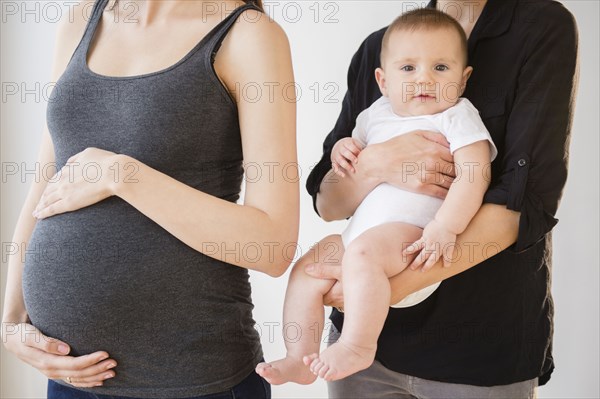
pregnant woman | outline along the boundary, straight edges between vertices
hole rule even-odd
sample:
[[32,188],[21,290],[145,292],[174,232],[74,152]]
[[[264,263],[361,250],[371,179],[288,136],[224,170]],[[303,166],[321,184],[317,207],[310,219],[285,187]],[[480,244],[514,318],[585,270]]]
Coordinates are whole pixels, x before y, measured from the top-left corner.
[[[75,21],[65,21],[59,29],[53,77],[58,80],[47,110],[47,123],[38,160],[42,166],[55,162],[58,172],[54,179],[33,184],[18,221],[13,241],[28,244],[10,259],[3,323],[3,336],[6,348],[50,378],[47,395],[51,398],[139,397],[144,398],[268,398],[271,388],[252,371],[262,358],[259,336],[254,329],[248,268],[279,277],[290,264],[280,248],[298,238],[298,189],[296,180],[287,178],[296,164],[295,101],[291,91],[273,90],[266,96],[247,98],[239,88],[268,82],[274,88],[294,83],[289,45],[281,28],[262,13],[260,2],[224,1],[218,3],[198,0],[136,1],[98,0],[79,4]],[[245,163],[259,173],[247,182],[243,204],[238,204]],[[89,19],[83,17],[86,5],[92,7]]]

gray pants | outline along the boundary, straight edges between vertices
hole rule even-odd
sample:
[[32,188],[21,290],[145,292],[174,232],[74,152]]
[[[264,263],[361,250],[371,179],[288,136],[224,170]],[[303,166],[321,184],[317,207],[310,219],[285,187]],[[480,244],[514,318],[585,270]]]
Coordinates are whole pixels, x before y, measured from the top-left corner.
[[[328,390],[330,399],[423,399],[451,399],[466,398],[473,399],[535,399],[536,395],[537,378],[532,380],[501,386],[485,387],[437,382],[406,375],[391,371],[376,361],[367,369],[341,380],[328,383]],[[332,326],[329,337],[329,344],[335,343],[341,334]]]

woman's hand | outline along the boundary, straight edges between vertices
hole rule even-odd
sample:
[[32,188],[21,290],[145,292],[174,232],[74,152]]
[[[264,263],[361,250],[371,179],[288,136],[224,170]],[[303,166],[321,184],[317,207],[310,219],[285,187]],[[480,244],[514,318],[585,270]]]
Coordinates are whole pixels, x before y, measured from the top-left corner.
[[385,182],[408,191],[429,195],[444,199],[455,176],[453,157],[450,152],[448,143],[442,134],[428,131],[416,131],[400,135],[385,142],[369,145],[359,155],[360,164],[357,168],[366,167],[365,174],[369,177]]
[[89,148],[69,158],[65,165],[48,183],[33,214],[35,218],[42,219],[55,215],[80,209],[94,204],[114,195],[115,186],[123,176],[120,176],[125,165],[119,163],[117,154],[96,148]]
[[61,379],[73,386],[80,388],[102,386],[104,381],[115,376],[113,369],[117,364],[115,360],[109,358],[108,353],[101,351],[86,355],[76,357],[68,356],[70,349],[67,344],[44,335],[35,327],[27,323],[12,323],[2,322],[2,329],[3,342],[6,349],[14,354],[23,361],[37,369],[50,379]]
[[305,268],[305,272],[312,277],[320,279],[332,279],[337,281],[324,297],[324,305],[338,308],[338,310],[343,310],[344,302],[342,284],[342,273],[341,264],[334,264],[336,265],[329,264],[316,263],[312,264],[308,264]]

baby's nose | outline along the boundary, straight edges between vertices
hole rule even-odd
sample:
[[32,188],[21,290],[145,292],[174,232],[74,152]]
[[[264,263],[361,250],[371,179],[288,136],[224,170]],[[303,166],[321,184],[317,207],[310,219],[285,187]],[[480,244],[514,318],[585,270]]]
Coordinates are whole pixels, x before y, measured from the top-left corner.
[[416,83],[423,84],[430,85],[434,83],[431,73],[430,72],[430,71],[421,71],[417,77]]

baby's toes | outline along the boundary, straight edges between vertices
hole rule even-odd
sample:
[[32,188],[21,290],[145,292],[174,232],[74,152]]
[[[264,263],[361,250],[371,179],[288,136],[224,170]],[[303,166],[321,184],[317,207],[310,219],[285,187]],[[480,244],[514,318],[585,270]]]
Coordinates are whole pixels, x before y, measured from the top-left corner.
[[331,381],[335,380],[335,376],[336,374],[334,370],[335,369],[330,368],[329,369],[322,378],[326,381]]
[[324,363],[318,358],[317,358],[311,363],[310,370],[314,373],[312,374],[318,375],[319,371],[324,365]]
[[330,369],[329,365],[322,364],[324,365],[319,369],[318,373],[319,377],[324,379],[327,374],[330,370]]
[[307,366],[311,366],[314,360],[318,358],[318,354],[316,353],[312,353],[314,354],[308,355],[303,357],[303,363]]
[[270,364],[269,364],[265,362],[262,362],[256,365],[255,371],[258,373],[263,372],[265,368],[270,367],[271,367]]

